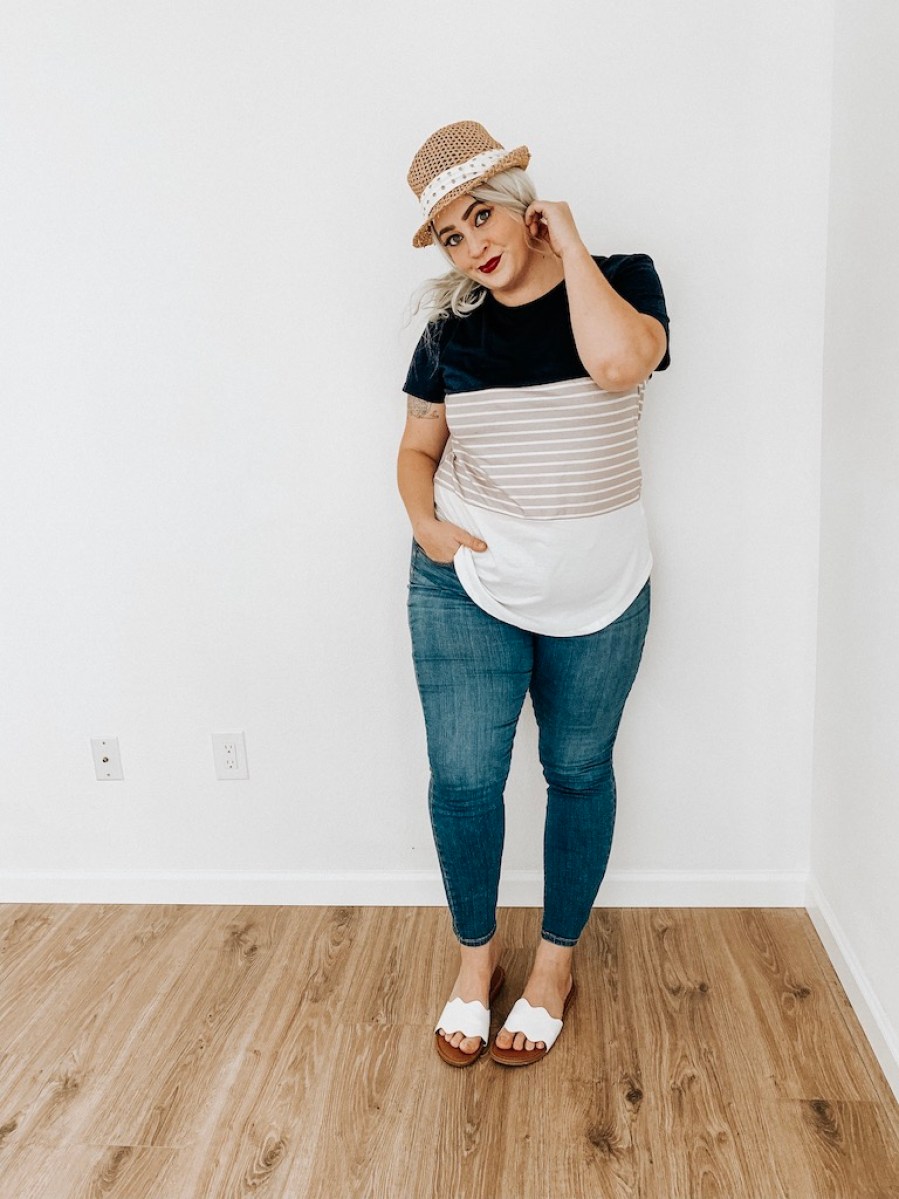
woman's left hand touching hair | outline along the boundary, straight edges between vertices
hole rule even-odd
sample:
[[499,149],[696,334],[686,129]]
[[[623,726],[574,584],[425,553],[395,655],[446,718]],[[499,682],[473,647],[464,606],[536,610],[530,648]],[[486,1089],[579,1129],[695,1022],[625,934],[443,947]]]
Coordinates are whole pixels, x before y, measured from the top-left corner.
[[525,225],[532,236],[547,243],[552,252],[561,258],[570,251],[585,248],[577,229],[569,205],[563,201],[554,202],[537,199],[530,204],[524,214]]

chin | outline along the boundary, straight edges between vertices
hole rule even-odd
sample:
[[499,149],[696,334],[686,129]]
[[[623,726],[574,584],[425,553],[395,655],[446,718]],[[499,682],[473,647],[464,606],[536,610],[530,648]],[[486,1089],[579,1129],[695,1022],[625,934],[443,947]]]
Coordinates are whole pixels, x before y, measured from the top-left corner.
[[[487,275],[483,274],[477,269],[473,272],[471,277],[480,283],[486,286],[492,290],[498,271],[502,271],[505,275],[507,265],[504,261],[501,267]],[[502,254],[505,255],[505,250]]]

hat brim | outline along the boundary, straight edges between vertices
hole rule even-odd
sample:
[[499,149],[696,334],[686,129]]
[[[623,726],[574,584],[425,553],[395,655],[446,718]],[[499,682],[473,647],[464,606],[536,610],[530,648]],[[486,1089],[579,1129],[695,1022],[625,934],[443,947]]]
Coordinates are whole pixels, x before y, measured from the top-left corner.
[[511,151],[476,178],[459,185],[444,195],[433,208],[428,218],[420,227],[411,241],[414,248],[423,248],[433,244],[431,224],[448,205],[459,196],[468,193],[479,184],[512,167],[526,168],[530,160],[530,153],[527,146],[519,146]]

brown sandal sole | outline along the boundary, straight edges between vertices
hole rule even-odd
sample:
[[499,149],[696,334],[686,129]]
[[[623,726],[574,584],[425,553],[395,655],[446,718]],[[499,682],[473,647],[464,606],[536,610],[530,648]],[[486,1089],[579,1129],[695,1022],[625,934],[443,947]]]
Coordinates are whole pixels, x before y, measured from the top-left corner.
[[[483,1042],[480,1049],[470,1053],[461,1050],[458,1046],[454,1046],[439,1033],[435,1031],[434,1035],[437,1051],[440,1057],[448,1064],[455,1067],[464,1067],[469,1066],[482,1057],[488,1050],[488,1042]],[[503,968],[497,964],[491,979],[488,1007],[492,1007],[494,1001],[505,980],[505,974]]]
[[[495,1036],[490,1047],[490,1054],[493,1059],[501,1064],[513,1066],[522,1066],[532,1064],[542,1059],[551,1050],[544,1048],[539,1050],[536,1046],[533,1050],[508,1048],[501,1048],[496,1043]],[[571,988],[564,1002],[562,1015],[563,1019],[576,994],[576,984],[573,978]],[[560,1032],[560,1037],[564,1031],[564,1027]]]

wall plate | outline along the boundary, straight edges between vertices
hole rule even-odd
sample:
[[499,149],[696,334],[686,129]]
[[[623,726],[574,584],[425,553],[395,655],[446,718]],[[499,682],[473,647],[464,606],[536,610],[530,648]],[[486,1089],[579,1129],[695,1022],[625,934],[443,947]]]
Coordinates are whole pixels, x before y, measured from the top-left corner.
[[91,739],[96,778],[101,781],[124,779],[119,748],[118,739],[112,737]]
[[248,779],[248,768],[244,732],[212,734],[213,750],[216,775],[217,779]]

